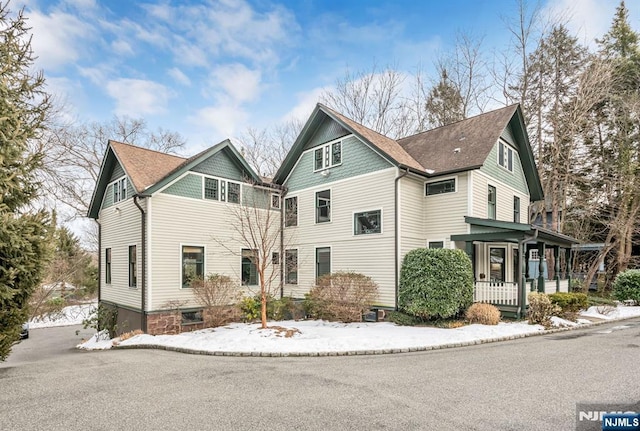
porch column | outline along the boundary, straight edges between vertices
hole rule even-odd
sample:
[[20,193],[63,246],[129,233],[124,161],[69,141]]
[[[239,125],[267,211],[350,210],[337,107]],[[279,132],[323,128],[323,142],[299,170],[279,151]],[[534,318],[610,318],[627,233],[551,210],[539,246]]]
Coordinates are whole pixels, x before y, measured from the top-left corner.
[[518,318],[525,318],[527,307],[527,297],[526,278],[528,271],[528,259],[527,246],[520,242],[518,244],[518,254],[519,258],[518,265],[518,288],[519,300],[518,298],[519,311]]
[[553,246],[554,260],[554,278],[556,282],[556,292],[560,292],[560,265],[559,246]]
[[546,250],[544,242],[538,242],[539,265],[538,282],[537,289],[538,287],[538,292],[543,293],[545,292],[545,281],[544,272],[545,252]]
[[472,269],[474,280],[476,279],[476,272],[475,251],[475,247],[473,243],[473,241],[466,241],[465,244],[465,253],[467,254],[471,261],[472,265]]
[[568,287],[568,291],[571,292],[572,290],[572,278],[573,256],[573,252],[572,248],[568,248],[567,250],[566,248],[566,259]]

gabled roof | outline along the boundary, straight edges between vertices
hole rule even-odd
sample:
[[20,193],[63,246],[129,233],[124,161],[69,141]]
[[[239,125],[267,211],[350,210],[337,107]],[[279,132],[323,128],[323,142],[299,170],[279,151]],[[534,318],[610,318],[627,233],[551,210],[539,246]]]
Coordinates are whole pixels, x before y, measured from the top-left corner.
[[116,157],[125,171],[137,193],[141,193],[149,187],[159,181],[170,172],[185,162],[185,158],[135,146],[133,145],[110,140],[109,144],[115,153]]
[[401,139],[397,142],[427,169],[430,174],[437,175],[448,172],[452,172],[479,168],[484,162],[505,128],[509,123],[516,111],[518,105],[513,105],[476,116]]
[[338,123],[345,129],[376,150],[384,157],[397,166],[407,167],[420,172],[424,172],[424,168],[411,156],[394,140],[362,125],[348,118],[326,106],[318,103],[303,128],[273,179],[274,183],[282,184],[304,150],[304,145],[326,118],[330,118]]
[[90,206],[88,212],[88,217],[97,218],[105,191],[110,180],[110,175],[116,163],[120,164],[133,186],[135,195],[149,196],[211,156],[221,151],[225,151],[239,168],[248,174],[250,180],[260,183],[264,182],[247,163],[230,141],[226,140],[205,150],[189,159],[110,140],[108,144]]

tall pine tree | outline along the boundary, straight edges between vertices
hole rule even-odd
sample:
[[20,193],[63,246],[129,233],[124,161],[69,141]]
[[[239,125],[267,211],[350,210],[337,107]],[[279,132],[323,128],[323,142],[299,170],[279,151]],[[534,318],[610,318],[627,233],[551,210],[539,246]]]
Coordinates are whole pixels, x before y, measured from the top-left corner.
[[31,70],[34,60],[30,44],[29,30],[21,12],[12,15],[7,3],[0,2],[0,225],[0,360],[6,359],[14,343],[18,340],[21,326],[28,318],[28,299],[40,280],[49,255],[50,225],[49,215],[44,212],[29,211],[28,206],[36,198],[37,184],[33,174],[41,162],[41,155],[30,152],[29,143],[40,137],[50,108],[49,98],[44,91],[44,79],[41,73],[34,75]]

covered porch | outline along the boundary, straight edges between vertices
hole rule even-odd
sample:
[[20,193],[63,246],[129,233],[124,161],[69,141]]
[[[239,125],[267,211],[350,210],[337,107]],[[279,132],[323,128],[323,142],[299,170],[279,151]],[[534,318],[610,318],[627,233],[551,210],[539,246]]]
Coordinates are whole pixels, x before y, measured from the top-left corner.
[[456,246],[465,250],[472,262],[474,277],[474,302],[486,302],[498,306],[504,315],[522,318],[526,313],[528,292],[535,291],[547,293],[566,292],[570,291],[571,279],[572,245],[579,242],[573,238],[535,225],[469,217],[464,217],[469,226],[469,234],[451,235],[451,240],[456,242]]

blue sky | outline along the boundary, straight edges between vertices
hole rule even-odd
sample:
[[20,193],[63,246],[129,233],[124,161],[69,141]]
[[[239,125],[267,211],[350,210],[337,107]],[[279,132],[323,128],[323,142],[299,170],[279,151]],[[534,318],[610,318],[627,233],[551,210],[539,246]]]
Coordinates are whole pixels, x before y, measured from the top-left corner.
[[[114,114],[146,119],[151,128],[161,127],[181,133],[188,141],[187,155],[227,138],[238,136],[249,126],[261,128],[296,116],[305,119],[323,89],[328,88],[349,69],[353,71],[370,70],[374,63],[381,67],[391,64],[410,75],[419,66],[428,71],[437,55],[452,48],[456,32],[461,30],[484,37],[483,48],[487,53],[508,49],[509,35],[504,20],[516,17],[516,0],[377,1],[321,0],[282,1],[257,0],[189,1],[65,0],[12,0],[11,9],[22,5],[33,29],[33,47],[38,57],[37,66],[44,71],[51,92],[64,101],[66,118],[82,121],[108,121]],[[542,2],[544,13],[563,11],[568,26],[588,43],[608,30],[618,0],[546,0]],[[640,1],[632,0],[626,2],[634,29],[640,30]]]

